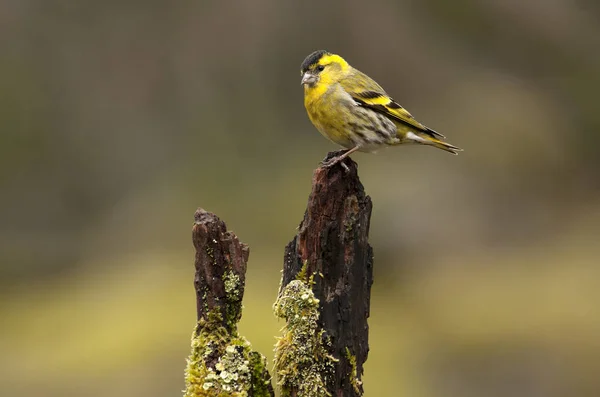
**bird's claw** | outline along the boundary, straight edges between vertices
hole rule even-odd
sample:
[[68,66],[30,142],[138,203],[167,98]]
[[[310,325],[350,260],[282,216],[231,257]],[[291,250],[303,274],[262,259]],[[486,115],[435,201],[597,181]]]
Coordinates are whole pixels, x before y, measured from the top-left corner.
[[347,174],[350,170],[347,165],[343,162],[344,159],[339,157],[335,157],[327,161],[322,161],[321,163],[321,167],[324,168],[330,168],[336,164],[339,163],[345,171]]
[[335,164],[335,162],[331,160],[336,160],[336,158],[335,158],[327,161],[322,161],[320,162],[321,168],[329,168]]

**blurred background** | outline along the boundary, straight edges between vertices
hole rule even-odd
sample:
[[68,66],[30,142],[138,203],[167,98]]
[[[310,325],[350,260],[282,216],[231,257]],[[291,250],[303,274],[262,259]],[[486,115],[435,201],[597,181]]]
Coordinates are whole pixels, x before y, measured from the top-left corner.
[[600,265],[600,146],[598,96],[600,85],[600,5],[585,0],[330,1],[137,1],[1,0],[0,5],[0,386],[2,395],[51,396],[178,396],[184,387],[183,372],[195,318],[191,232],[194,210],[199,206],[218,214],[251,250],[241,331],[271,361],[274,338],[283,324],[274,318],[271,306],[277,294],[284,245],[294,236],[309,194],[312,171],[328,151],[338,149],[318,134],[304,113],[299,67],[305,56],[319,48],[342,54],[352,65],[368,73],[419,120],[448,136],[449,141],[466,149],[458,158],[427,147],[401,147],[352,156],[359,163],[361,180],[374,203],[370,238],[375,250],[375,276],[370,323],[371,350],[364,374],[366,396],[480,397],[600,396]]

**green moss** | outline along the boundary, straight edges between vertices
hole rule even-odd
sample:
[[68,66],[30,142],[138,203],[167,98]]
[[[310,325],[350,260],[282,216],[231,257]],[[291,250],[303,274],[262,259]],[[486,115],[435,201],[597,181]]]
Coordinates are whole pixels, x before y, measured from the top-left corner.
[[351,367],[351,370],[349,376],[349,380],[353,387],[355,391],[358,395],[362,395],[361,391],[362,381],[358,378],[357,371],[356,356],[352,355],[349,349],[346,346],[346,357]]
[[[192,336],[192,350],[187,362],[185,373],[186,390],[184,397],[243,397],[248,396],[251,390],[253,396],[260,397],[269,396],[268,388],[270,384],[269,374],[265,371],[266,359],[258,353],[251,350],[250,345],[246,339],[239,336],[237,332],[229,333],[221,324],[221,317],[217,311],[211,311],[208,316],[208,320],[200,320],[197,325]],[[256,376],[260,373],[260,377]]]
[[[296,280],[299,280],[305,283],[310,286],[313,286],[315,283],[314,278],[315,274],[314,273],[309,276],[308,273],[308,262],[309,261],[305,260],[301,269],[297,274],[296,276]],[[279,290],[281,291],[281,281],[280,284]],[[320,276],[323,277],[322,273],[319,273]]]
[[[308,262],[309,261],[305,260],[301,269],[297,274],[296,277],[297,280],[299,280],[307,282],[308,280]],[[281,289],[281,284],[280,286],[280,291]]]
[[328,353],[323,337],[324,331],[319,328],[317,321],[319,317],[319,301],[314,295],[310,287],[311,283],[301,280],[301,271],[297,280],[291,281],[284,289],[274,305],[274,312],[277,317],[285,319],[287,325],[282,329],[283,333],[276,343],[274,369],[277,374],[277,384],[281,387],[282,397],[290,396],[294,392],[296,397],[319,397],[332,396],[327,390],[326,379],[333,377],[334,364],[337,360]]
[[250,366],[251,374],[253,379],[252,388],[252,395],[261,397],[264,396],[270,396],[271,390],[271,380],[268,375],[266,358],[257,352],[250,352]]

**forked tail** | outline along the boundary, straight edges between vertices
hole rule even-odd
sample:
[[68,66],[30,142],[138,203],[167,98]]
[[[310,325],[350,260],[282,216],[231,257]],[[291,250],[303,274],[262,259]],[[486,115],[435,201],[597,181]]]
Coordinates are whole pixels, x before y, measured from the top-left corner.
[[433,146],[458,156],[458,152],[463,151],[463,149],[446,142],[442,141],[424,133],[419,133],[418,135],[412,132],[407,132],[406,139],[415,143]]

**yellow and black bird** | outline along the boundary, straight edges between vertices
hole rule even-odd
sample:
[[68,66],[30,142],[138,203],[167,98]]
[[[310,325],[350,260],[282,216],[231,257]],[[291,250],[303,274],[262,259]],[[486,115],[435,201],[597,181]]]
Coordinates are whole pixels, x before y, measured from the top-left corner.
[[390,97],[379,84],[365,74],[354,68],[340,56],[320,49],[307,56],[301,66],[301,82],[304,87],[304,102],[309,118],[321,134],[333,142],[347,149],[345,153],[328,161],[324,166],[332,166],[355,151],[372,152],[382,147],[404,144],[420,144],[433,146],[456,155],[462,149],[443,141],[444,136],[416,121],[411,114]]

